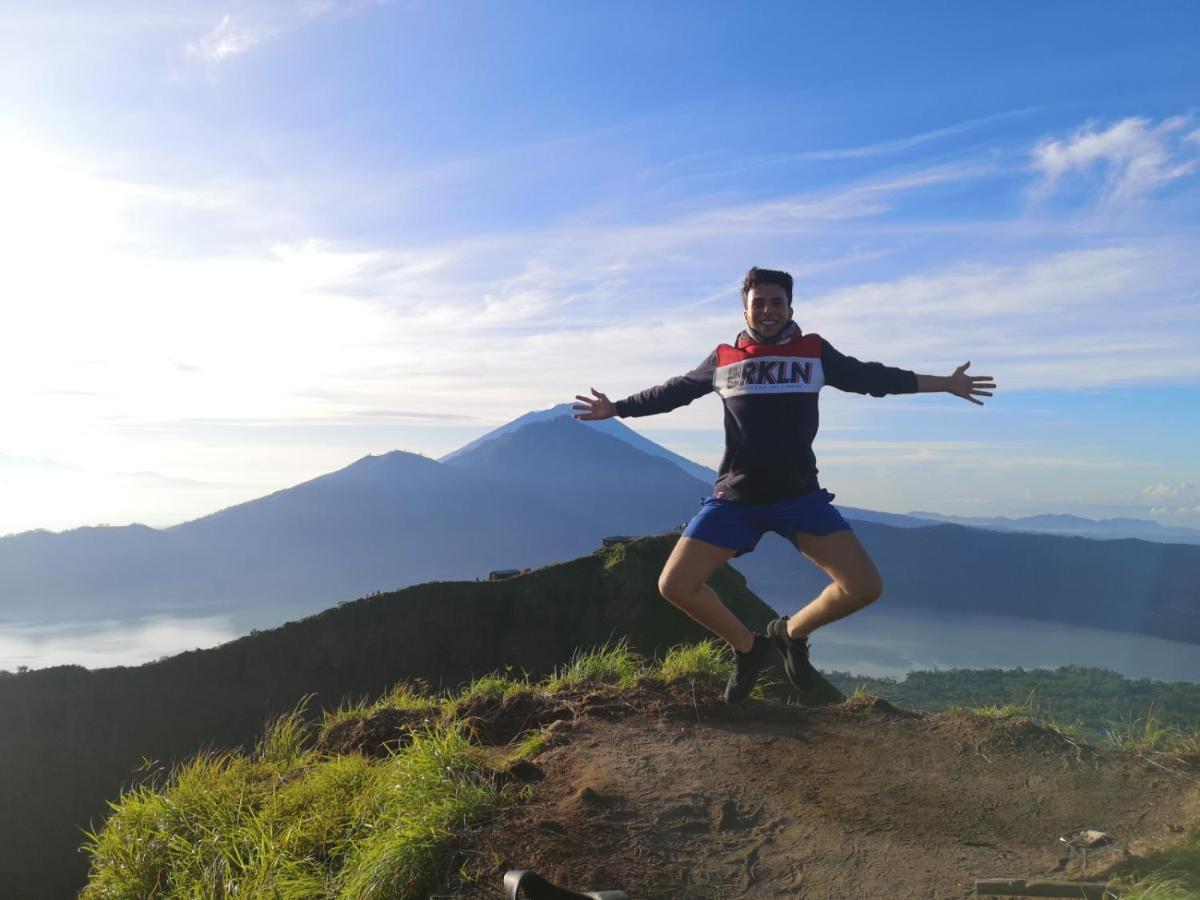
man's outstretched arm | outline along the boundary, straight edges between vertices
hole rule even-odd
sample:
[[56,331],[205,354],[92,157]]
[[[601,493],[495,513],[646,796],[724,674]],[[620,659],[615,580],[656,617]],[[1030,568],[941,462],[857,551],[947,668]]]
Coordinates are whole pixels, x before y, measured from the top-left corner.
[[826,383],[841,390],[881,397],[891,394],[904,394],[918,392],[949,392],[980,406],[982,402],[975,397],[990,397],[996,386],[992,376],[973,376],[965,374],[969,361],[960,366],[949,376],[921,375],[909,370],[891,367],[875,362],[863,362],[842,354],[822,338],[822,362]]
[[951,376],[938,376],[917,374],[917,392],[948,392],[978,405],[983,405],[983,402],[975,397],[991,397],[997,386],[992,376],[975,376],[966,374],[970,360],[955,369]]
[[577,402],[573,407],[573,418],[585,420],[605,419],[615,416],[644,416],[667,412],[689,403],[713,390],[713,374],[716,364],[715,351],[688,374],[669,379],[663,384],[638,393],[619,401],[612,401],[603,393],[591,388],[592,396],[576,395]]

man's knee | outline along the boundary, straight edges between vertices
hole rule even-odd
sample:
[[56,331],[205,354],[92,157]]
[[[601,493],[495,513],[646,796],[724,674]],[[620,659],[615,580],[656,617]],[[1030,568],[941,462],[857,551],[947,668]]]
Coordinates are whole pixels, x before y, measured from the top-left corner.
[[881,579],[876,573],[868,576],[862,576],[851,583],[841,587],[848,601],[858,608],[862,608],[874,602],[883,594],[883,584]]
[[680,605],[680,601],[685,597],[687,592],[680,578],[665,571],[658,578],[658,590],[663,598],[675,605]]

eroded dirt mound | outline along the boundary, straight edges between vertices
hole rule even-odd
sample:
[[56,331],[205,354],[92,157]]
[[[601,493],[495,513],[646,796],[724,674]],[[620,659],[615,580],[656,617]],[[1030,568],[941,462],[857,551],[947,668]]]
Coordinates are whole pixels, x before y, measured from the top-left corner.
[[426,730],[433,724],[437,717],[428,711],[382,708],[361,719],[348,720],[336,723],[323,732],[318,743],[318,749],[323,752],[334,754],[358,753],[370,757],[382,757],[410,743],[414,732]]
[[519,691],[500,698],[483,695],[468,696],[454,707],[455,719],[468,723],[477,741],[483,744],[494,745],[507,744],[522,734],[555,722],[575,718],[574,708],[563,699],[533,691]]
[[1027,718],[992,718],[975,714],[969,711],[953,711],[930,717],[930,727],[949,739],[961,741],[960,749],[985,754],[991,753],[1016,754],[1029,758],[1041,756],[1053,758],[1074,754],[1080,762],[1097,759],[1097,752],[1088,746],[1079,744],[1058,732],[1036,724]]
[[[633,900],[649,898],[965,898],[973,895],[974,879],[1003,877],[1102,878],[1129,853],[1142,854],[1175,841],[1200,819],[1194,776],[1168,773],[1142,760],[1080,748],[1059,735],[1020,720],[992,720],[966,713],[912,714],[867,697],[820,709],[751,702],[734,708],[720,702],[714,685],[682,683],[589,700],[575,699],[577,716],[555,728],[564,738],[536,759],[540,779],[532,786],[532,799],[468,838],[465,860],[481,879],[455,897],[496,898],[501,874],[506,868],[533,868],[552,880],[575,889],[625,889]],[[1084,825],[1115,835],[1118,848],[1090,856],[1086,873],[1057,838]]]

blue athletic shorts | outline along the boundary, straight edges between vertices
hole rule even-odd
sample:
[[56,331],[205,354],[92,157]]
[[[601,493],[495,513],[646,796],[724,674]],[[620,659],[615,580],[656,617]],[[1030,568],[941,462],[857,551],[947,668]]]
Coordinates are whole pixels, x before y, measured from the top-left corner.
[[764,533],[773,531],[792,543],[796,532],[822,535],[853,529],[831,503],[835,496],[822,488],[807,494],[761,505],[710,497],[703,500],[699,511],[690,521],[682,535],[736,551],[739,556],[752,551]]

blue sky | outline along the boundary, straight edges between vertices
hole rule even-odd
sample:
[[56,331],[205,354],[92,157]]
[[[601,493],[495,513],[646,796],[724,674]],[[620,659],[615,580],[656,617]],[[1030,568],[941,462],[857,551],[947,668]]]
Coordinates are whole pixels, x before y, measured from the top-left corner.
[[[750,264],[787,268],[797,276],[795,317],[847,353],[941,375],[967,359],[1002,388],[983,410],[938,394],[878,400],[825,392],[818,450],[824,482],[847,504],[977,515],[1053,512],[1138,516],[1200,528],[1200,216],[1200,12],[1194,4],[854,4],[323,2],[135,3],[15,5],[0,18],[0,238],[7,252],[0,274],[0,532],[134,521],[166,525],[315,476],[371,452],[401,449],[437,456],[526,411],[564,401],[591,385],[619,397],[686,370],[739,329],[738,279]],[[720,409],[712,397],[671,415],[632,423],[652,438],[711,466],[721,454]]]

